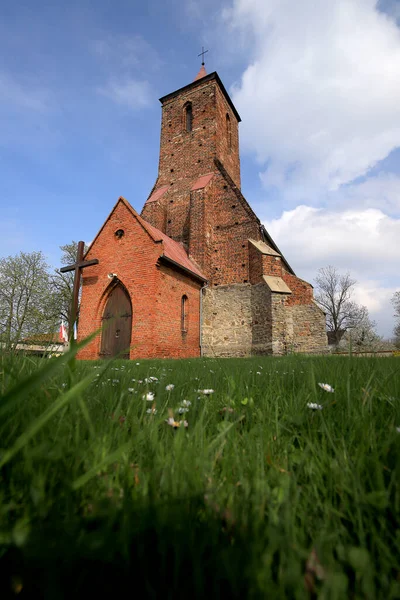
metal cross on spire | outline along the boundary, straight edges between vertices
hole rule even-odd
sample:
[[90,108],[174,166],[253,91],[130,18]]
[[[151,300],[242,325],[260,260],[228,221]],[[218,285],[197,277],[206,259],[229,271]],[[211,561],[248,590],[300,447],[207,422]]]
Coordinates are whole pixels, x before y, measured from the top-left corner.
[[202,63],[200,63],[204,66],[205,65],[204,56],[208,51],[209,50],[204,50],[204,47],[202,47],[202,52],[197,56],[202,56]]

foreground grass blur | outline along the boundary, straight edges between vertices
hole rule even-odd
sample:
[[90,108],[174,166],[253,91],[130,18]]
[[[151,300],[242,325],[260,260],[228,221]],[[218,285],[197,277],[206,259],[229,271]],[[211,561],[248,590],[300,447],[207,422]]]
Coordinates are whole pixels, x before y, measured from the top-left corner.
[[70,599],[73,594],[119,594],[141,590],[142,597],[187,598],[220,597],[245,598],[400,598],[400,358],[348,357],[257,357],[246,359],[203,359],[179,361],[121,361],[74,364],[67,358],[49,360],[3,356],[1,366],[0,435],[0,594]]

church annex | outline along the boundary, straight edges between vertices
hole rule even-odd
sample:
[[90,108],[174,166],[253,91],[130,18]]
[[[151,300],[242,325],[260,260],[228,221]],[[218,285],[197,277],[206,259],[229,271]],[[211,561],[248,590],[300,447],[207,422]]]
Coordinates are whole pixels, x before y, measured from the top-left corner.
[[207,74],[203,66],[192,83],[161,98],[162,112],[160,154],[157,180],[139,216],[124,197],[119,199],[87,252],[86,259],[99,258],[99,264],[84,269],[78,338],[82,339],[102,325],[104,330],[78,355],[84,360],[119,355],[128,358],[219,356],[245,356],[255,354],[280,354],[288,352],[322,352],[327,346],[324,314],[314,301],[312,285],[298,278],[241,193],[238,125],[241,119],[217,73]]

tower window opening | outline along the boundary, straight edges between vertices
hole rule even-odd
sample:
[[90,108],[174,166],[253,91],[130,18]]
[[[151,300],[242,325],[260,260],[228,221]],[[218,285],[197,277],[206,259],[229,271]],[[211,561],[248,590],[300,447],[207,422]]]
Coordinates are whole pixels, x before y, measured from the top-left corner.
[[193,118],[192,109],[192,105],[190,102],[185,105],[184,110],[184,116],[185,128],[187,132],[191,132],[192,130]]
[[231,123],[230,118],[228,112],[226,115],[226,130],[227,142],[228,150],[230,151],[232,146],[231,127]]
[[186,333],[188,330],[188,297],[185,295],[183,295],[181,301],[181,327],[182,333]]

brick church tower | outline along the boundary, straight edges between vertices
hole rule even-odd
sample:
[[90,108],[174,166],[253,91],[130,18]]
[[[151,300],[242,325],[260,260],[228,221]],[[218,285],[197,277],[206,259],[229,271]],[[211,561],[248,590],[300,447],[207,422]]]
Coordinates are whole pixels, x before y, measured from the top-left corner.
[[325,316],[313,300],[312,286],[297,277],[243,196],[240,189],[239,124],[241,119],[217,73],[207,75],[203,66],[192,83],[161,98],[162,110],[161,136],[158,178],[141,214],[144,219],[184,246],[190,258],[196,262],[207,278],[207,285],[203,290],[201,337],[203,354],[226,356],[293,351],[320,351],[326,349]]
[[279,354],[289,352],[318,352],[326,350],[325,316],[313,299],[312,285],[298,278],[241,193],[238,125],[241,119],[217,73],[207,74],[203,66],[193,82],[161,98],[162,112],[160,154],[157,180],[139,216],[124,198],[120,198],[87,253],[87,259],[99,257],[99,264],[84,270],[79,337],[83,338],[109,319],[111,327],[81,352],[81,358],[93,358],[118,354],[123,344],[131,346],[128,357],[243,356],[254,354]]

